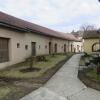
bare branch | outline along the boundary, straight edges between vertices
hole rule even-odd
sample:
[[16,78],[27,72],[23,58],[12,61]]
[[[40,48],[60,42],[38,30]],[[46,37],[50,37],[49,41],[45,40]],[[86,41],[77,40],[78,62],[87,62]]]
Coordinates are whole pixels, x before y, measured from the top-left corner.
[[80,29],[80,30],[85,32],[86,31],[96,30],[96,26],[94,25],[85,24],[81,26]]

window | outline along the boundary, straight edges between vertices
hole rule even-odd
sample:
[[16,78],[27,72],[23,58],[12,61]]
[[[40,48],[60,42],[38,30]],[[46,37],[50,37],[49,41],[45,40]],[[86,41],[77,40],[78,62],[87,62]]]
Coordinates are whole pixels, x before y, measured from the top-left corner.
[[17,43],[17,48],[20,48],[20,43]]
[[45,45],[45,49],[47,49],[47,45]]
[[8,43],[9,39],[4,38],[0,38],[0,63],[5,62],[9,60],[9,56]]
[[28,45],[25,45],[25,50],[28,50]]
[[40,46],[39,44],[39,48],[40,50]]

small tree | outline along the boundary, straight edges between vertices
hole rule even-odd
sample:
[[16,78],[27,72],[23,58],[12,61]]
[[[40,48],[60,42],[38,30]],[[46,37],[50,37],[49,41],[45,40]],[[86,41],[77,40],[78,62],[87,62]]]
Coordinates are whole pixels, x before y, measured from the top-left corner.
[[29,70],[34,69],[34,64],[36,59],[35,55],[34,57],[32,56],[26,59],[27,60],[29,64],[29,69],[31,69]]

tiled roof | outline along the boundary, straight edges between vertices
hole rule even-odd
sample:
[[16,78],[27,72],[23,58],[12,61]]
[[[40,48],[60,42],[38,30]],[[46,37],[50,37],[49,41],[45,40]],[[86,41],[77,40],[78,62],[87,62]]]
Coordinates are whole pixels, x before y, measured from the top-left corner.
[[85,39],[90,39],[95,38],[99,38],[100,34],[100,33],[97,32],[97,30],[92,30],[94,31],[88,31],[84,32],[83,37]]
[[63,33],[61,34],[69,40],[73,40],[71,41],[75,40],[73,41],[79,41],[75,36],[69,33],[63,34]]
[[75,41],[78,39],[74,38],[74,36],[66,34],[63,34],[59,32],[57,32],[53,30],[49,29],[45,27],[40,26],[33,23],[29,22],[23,20],[10,15],[6,14],[2,12],[0,12],[0,26],[3,26],[15,29],[25,32],[33,32],[43,35],[50,36],[63,39],[71,40],[75,40]]

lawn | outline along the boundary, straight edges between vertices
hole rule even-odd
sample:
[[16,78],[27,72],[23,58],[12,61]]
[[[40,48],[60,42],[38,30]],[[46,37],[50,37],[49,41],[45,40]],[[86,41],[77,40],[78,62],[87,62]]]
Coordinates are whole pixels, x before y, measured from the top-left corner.
[[[71,58],[72,54],[68,54],[66,55],[60,55],[50,56],[46,56],[47,61],[43,61],[37,62],[35,63],[34,67],[39,68],[41,69],[38,71],[26,72],[22,72],[21,70],[29,67],[29,64],[27,62],[23,62],[12,66],[10,66],[2,70],[0,70],[0,100],[18,100],[22,97],[34,90],[40,87],[44,84],[43,81],[46,82],[54,73],[55,72],[57,71],[57,67],[59,69],[58,65],[56,65],[60,62],[64,61],[60,66],[61,66],[64,64],[66,58],[66,61],[70,56]],[[46,73],[47,72],[49,73]]]
[[[100,84],[100,75],[97,75],[96,71],[96,67],[94,67],[90,66],[92,67],[87,67],[87,71],[85,72],[87,77],[96,82]],[[79,64],[81,66],[87,66],[86,63],[89,62],[91,61],[89,60],[93,59],[93,56],[92,55],[85,55],[81,56]],[[83,70],[84,70],[84,69],[83,68]]]
[[97,60],[95,60],[95,57],[98,55],[92,54],[88,55],[85,55],[81,56],[79,64],[80,65],[80,69],[78,73],[78,76],[81,81],[87,86],[89,87],[100,91],[100,75],[97,74],[97,67],[96,69],[97,65],[96,66],[97,61],[96,63]]
[[96,70],[96,68],[94,68],[94,69],[89,71],[89,72],[86,73],[86,77],[87,76],[92,80],[100,84],[100,75],[97,75]]
[[9,93],[10,93],[11,89],[7,87],[3,86],[5,87],[1,86],[3,87],[0,86],[0,100],[4,97]]
[[45,71],[53,67],[60,61],[66,58],[66,55],[57,55],[53,57],[52,56],[48,56],[46,57],[47,61],[46,62],[44,61],[39,62],[35,63],[34,67],[35,65],[35,68],[40,68],[40,71],[28,72],[21,72],[21,70],[29,67],[29,64],[26,62],[21,63],[17,65],[12,66],[9,68],[5,70],[0,71],[0,77],[6,77],[10,78],[8,77],[13,78],[26,78],[24,79],[28,78],[32,78],[41,76],[44,72],[47,72]]

